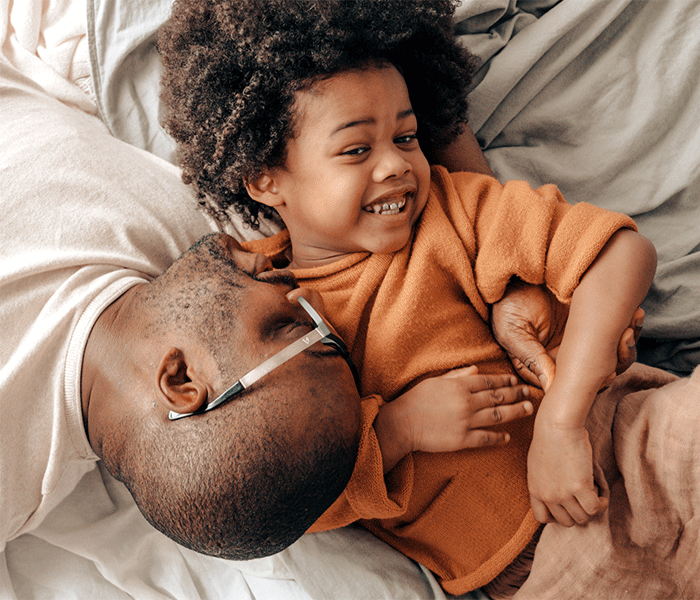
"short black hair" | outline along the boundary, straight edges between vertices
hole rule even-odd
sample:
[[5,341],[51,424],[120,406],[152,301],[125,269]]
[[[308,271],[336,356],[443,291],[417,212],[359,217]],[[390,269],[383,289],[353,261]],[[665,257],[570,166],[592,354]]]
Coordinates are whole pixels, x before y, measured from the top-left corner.
[[[342,493],[353,471],[360,441],[359,403],[343,412],[338,407],[347,407],[342,393],[319,374],[318,384],[298,392],[292,384],[269,384],[269,377],[249,388],[232,401],[214,411],[172,422],[166,416],[133,412],[110,424],[110,435],[104,438],[100,454],[111,474],[126,485],[143,515],[154,527],[178,543],[200,553],[229,559],[244,560],[263,557],[279,552],[298,539]],[[146,338],[172,334],[180,338],[196,339],[215,355],[222,380],[233,382],[237,375],[235,355],[245,349],[232,349],[228,334],[240,311],[235,299],[242,289],[237,281],[250,275],[240,275],[224,250],[221,234],[212,234],[199,241],[162,275],[139,288],[141,335]],[[143,404],[157,404],[137,385],[134,392]],[[314,427],[304,427],[300,420],[309,412],[313,413]]]
[[466,92],[478,60],[457,42],[453,34],[454,1],[445,0],[176,0],[171,17],[160,31],[158,41],[164,64],[161,97],[165,110],[163,126],[176,141],[184,182],[193,184],[204,207],[217,218],[225,221],[230,207],[255,229],[261,217],[274,217],[275,211],[250,199],[243,182],[257,179],[264,170],[284,166],[287,142],[295,136],[293,112],[295,93],[328,76],[369,65],[387,63],[395,66],[404,77],[419,124],[419,142],[426,153],[446,145],[460,133],[467,120]]
[[351,476],[358,450],[359,436],[350,436],[330,418],[310,434],[304,444],[288,432],[290,424],[281,419],[271,419],[264,407],[274,404],[300,402],[299,398],[278,397],[275,390],[263,384],[240,398],[231,408],[160,426],[136,417],[124,422],[126,443],[122,448],[119,467],[115,469],[113,457],[105,456],[110,473],[125,484],[145,518],[159,531],[180,544],[198,553],[233,560],[247,560],[265,557],[282,551],[302,536],[334,501],[340,496]]

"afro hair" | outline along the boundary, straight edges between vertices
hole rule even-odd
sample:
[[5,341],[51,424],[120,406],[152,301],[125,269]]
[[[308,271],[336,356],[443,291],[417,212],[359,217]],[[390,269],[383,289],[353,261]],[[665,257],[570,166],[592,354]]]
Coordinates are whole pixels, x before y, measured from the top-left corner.
[[258,228],[260,218],[275,218],[275,211],[250,199],[243,182],[257,179],[266,170],[284,165],[287,142],[295,136],[293,107],[296,93],[323,78],[372,64],[390,63],[403,74],[420,127],[419,140],[425,152],[444,146],[458,136],[467,120],[466,92],[478,61],[454,40],[452,19],[455,3],[449,0],[176,0],[171,17],[159,33],[158,44],[164,64],[161,97],[165,109],[164,128],[176,140],[183,180],[195,187],[202,206],[219,220],[226,220],[232,208],[253,228]]

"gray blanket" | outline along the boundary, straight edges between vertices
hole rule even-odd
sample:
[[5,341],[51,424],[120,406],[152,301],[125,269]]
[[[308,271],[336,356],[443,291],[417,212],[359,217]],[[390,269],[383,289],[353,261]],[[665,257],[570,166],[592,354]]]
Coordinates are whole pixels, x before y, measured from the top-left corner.
[[467,1],[459,11],[458,32],[462,41],[485,61],[471,98],[470,123],[484,149],[486,157],[500,180],[525,179],[535,185],[556,182],[569,202],[586,201],[634,216],[642,233],[655,243],[660,260],[654,284],[643,306],[646,314],[641,360],[686,375],[700,362],[700,41],[700,3],[696,0],[563,0],[559,2],[510,2],[506,0]]

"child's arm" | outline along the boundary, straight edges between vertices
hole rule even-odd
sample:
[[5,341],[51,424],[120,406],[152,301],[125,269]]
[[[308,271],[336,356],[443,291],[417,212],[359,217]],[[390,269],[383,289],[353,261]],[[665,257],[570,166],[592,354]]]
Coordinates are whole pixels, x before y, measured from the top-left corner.
[[[556,355],[560,346],[570,307],[559,302],[546,287],[528,284],[521,281],[512,281],[508,285],[502,299],[491,307],[490,321],[494,337],[507,353],[518,375],[527,382],[540,387],[547,392],[554,378]],[[607,383],[611,383],[615,376],[625,372],[637,359],[636,345],[639,341],[644,320],[644,310],[640,307],[634,313],[631,321],[619,340],[615,373],[611,373]]]
[[593,480],[591,447],[585,427],[586,418],[598,391],[616,366],[618,343],[632,316],[648,290],[655,272],[656,254],[652,244],[645,238],[631,230],[621,230],[614,234],[584,275],[573,295],[568,320],[557,358],[556,376],[542,402],[536,418],[534,435],[528,458],[528,478],[534,516],[541,522],[557,522],[566,526],[585,523],[607,507],[607,500],[599,497]]
[[516,376],[509,375],[479,375],[475,366],[449,372],[442,376],[424,380],[402,395],[381,407],[374,423],[374,427],[381,451],[385,474],[389,471],[410,451],[442,452],[502,444],[509,442],[508,434],[488,429],[494,425],[518,419],[533,414],[533,405],[525,399],[529,396],[529,388],[525,385],[518,385]]

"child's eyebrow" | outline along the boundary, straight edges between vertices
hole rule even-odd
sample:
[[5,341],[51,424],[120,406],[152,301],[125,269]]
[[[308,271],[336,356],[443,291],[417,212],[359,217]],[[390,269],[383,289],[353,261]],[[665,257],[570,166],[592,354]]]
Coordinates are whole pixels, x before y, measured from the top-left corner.
[[[372,124],[376,123],[376,119],[369,117],[369,118],[352,121],[347,122],[342,124],[331,132],[331,137],[332,136],[344,130],[354,127],[363,125]],[[405,118],[416,114],[412,108],[410,108],[403,111],[400,111],[397,115],[397,120],[401,120]]]

